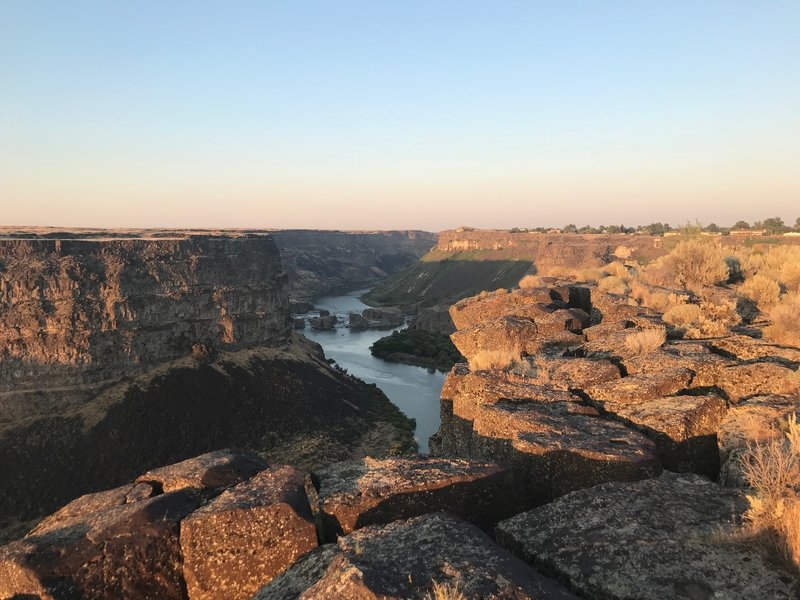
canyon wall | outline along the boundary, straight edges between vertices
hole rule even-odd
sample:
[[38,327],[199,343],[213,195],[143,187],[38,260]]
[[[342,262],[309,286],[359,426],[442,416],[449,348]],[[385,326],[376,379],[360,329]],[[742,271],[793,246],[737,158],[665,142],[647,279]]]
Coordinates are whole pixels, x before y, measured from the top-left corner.
[[450,304],[483,291],[513,287],[524,274],[546,271],[555,268],[575,268],[597,266],[619,259],[636,259],[648,261],[664,253],[663,238],[646,235],[589,235],[550,233],[515,233],[497,230],[477,230],[461,228],[440,232],[436,247],[419,262],[381,282],[363,298],[368,304],[385,306],[426,307]]
[[303,300],[324,294],[339,291],[347,291],[361,287],[369,287],[381,279],[398,272],[413,264],[436,244],[437,234],[421,231],[395,231],[359,232],[302,230],[285,230],[272,232],[289,279],[291,298]]
[[0,239],[0,422],[22,416],[48,388],[58,388],[61,394],[68,385],[76,398],[87,395],[104,382],[111,382],[189,353],[193,347],[203,351],[234,350],[273,343],[288,336],[287,282],[275,244],[269,236],[243,235],[235,237],[188,235],[168,238]]
[[76,495],[114,485],[145,468],[227,446],[245,448],[300,463],[342,458],[358,451],[377,454],[413,448],[413,424],[378,390],[330,367],[320,347],[290,332],[288,284],[274,240],[266,233],[224,232],[44,231],[0,232],[0,536],[17,521],[35,518]]

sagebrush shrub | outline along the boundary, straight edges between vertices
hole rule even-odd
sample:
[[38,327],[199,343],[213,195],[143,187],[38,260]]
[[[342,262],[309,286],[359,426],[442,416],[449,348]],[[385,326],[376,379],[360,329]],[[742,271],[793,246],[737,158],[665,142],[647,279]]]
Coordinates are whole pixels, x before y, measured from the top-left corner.
[[625,338],[625,345],[631,352],[637,355],[646,354],[654,351],[664,344],[666,340],[666,331],[662,328],[652,328],[636,332],[629,335]]
[[780,287],[777,282],[763,275],[757,274],[747,279],[739,288],[738,292],[741,296],[754,302],[760,310],[764,310],[776,304],[780,297]]
[[519,281],[518,285],[520,289],[532,289],[544,286],[544,283],[540,277],[535,275],[526,275]]
[[793,292],[786,295],[774,306],[770,309],[768,314],[771,324],[764,329],[764,334],[769,338],[779,343],[795,346],[800,346],[800,292]]

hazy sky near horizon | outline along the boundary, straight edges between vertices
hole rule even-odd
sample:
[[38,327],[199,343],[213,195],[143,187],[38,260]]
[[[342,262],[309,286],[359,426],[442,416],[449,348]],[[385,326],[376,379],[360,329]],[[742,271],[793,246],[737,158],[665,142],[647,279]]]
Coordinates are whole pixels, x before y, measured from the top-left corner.
[[800,214],[800,13],[798,0],[702,1],[424,1],[161,2],[4,0],[0,12],[0,225],[169,227],[450,228],[461,224],[496,227],[702,221],[726,224],[778,215],[793,223]]

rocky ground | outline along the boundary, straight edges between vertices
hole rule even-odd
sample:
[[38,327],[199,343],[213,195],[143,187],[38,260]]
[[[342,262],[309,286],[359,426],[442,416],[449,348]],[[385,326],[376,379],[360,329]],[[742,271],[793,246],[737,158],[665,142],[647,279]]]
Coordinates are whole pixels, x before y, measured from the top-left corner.
[[564,280],[542,279],[540,287],[478,295],[451,306],[452,341],[467,360],[450,371],[441,395],[442,425],[431,439],[431,456],[353,459],[343,455],[325,465],[300,464],[278,444],[270,457],[223,450],[144,473],[118,488],[81,497],[67,505],[0,550],[0,597],[91,598],[428,599],[516,599],[583,598],[589,600],[799,598],[800,582],[796,567],[741,534],[750,504],[741,458],[755,441],[782,438],[782,423],[798,411],[800,349],[760,339],[756,324],[703,339],[682,339],[682,331],[665,323],[660,313],[615,295]]

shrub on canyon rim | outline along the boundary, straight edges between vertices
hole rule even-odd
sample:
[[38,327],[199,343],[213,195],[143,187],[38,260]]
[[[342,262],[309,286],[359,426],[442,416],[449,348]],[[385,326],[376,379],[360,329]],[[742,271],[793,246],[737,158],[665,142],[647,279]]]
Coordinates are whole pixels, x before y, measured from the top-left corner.
[[787,294],[774,306],[770,309],[768,314],[771,324],[763,330],[766,335],[770,339],[780,343],[795,346],[800,346],[800,292],[792,292]]
[[628,349],[635,354],[639,355],[643,354],[647,354],[656,350],[666,341],[666,333],[664,329],[660,328],[654,328],[652,329],[647,329],[628,335],[625,339],[625,344]]
[[539,276],[533,275],[526,275],[519,281],[518,285],[520,289],[532,289],[545,286],[545,284]]
[[738,289],[739,295],[755,303],[760,310],[764,310],[776,304],[780,297],[781,290],[779,284],[772,279],[763,275],[757,274],[752,277],[747,279]]

